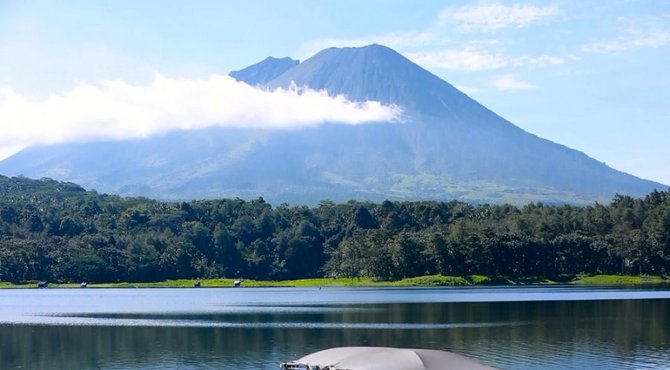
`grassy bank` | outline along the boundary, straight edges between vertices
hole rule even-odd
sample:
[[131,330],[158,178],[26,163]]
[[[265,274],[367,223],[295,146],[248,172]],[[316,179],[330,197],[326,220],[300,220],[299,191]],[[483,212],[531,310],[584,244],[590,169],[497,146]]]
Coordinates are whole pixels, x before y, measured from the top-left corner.
[[[540,277],[529,277],[517,279],[479,275],[472,275],[460,277],[456,276],[431,275],[403,279],[396,281],[376,281],[369,278],[323,278],[277,281],[242,280],[241,286],[246,287],[428,287],[451,286],[504,285],[539,285],[560,284],[624,286],[629,285],[656,284],[670,284],[670,279],[665,276],[656,276],[596,275],[591,276],[583,275],[551,279]],[[234,286],[234,279],[190,279],[170,280],[159,282],[131,283],[89,283],[88,288],[193,288],[196,281],[200,281],[201,287],[212,287],[221,288]],[[0,282],[0,288],[37,288],[37,282],[29,282],[18,284]],[[49,288],[81,288],[79,283],[50,283]]]
[[578,276],[571,282],[575,284],[586,285],[630,285],[655,284],[670,283],[670,279],[665,276],[658,276],[638,275],[634,276],[626,275],[599,275],[587,276]]

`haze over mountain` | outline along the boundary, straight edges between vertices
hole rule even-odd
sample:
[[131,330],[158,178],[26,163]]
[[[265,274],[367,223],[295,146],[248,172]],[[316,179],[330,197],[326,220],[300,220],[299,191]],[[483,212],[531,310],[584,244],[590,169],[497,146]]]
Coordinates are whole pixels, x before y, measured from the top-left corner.
[[316,127],[290,130],[265,130],[242,128],[212,128],[194,131],[180,131],[141,140],[114,142],[67,144],[28,148],[0,163],[0,174],[50,177],[74,182],[99,191],[171,199],[226,197],[254,198],[260,196],[273,202],[306,203],[312,204],[325,199],[344,201],[351,199],[426,199],[521,203],[532,201],[582,203],[608,200],[617,193],[639,196],[666,186],[617,171],[582,153],[525,132],[489,110],[452,86],[387,47],[372,44],[364,48],[328,48],[299,64],[295,60],[270,58],[230,75],[236,79],[268,89],[297,85],[344,95],[354,101],[373,100],[403,108],[402,122],[382,122],[351,126],[333,122]]

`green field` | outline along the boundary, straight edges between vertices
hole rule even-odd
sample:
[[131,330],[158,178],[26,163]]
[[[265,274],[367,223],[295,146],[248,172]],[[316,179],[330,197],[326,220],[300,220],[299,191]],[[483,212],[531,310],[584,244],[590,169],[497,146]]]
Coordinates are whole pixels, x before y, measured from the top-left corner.
[[[612,286],[621,285],[661,284],[670,284],[670,279],[665,276],[595,275],[591,276],[581,275],[559,279],[552,279],[540,277],[532,277],[517,279],[510,279],[502,277],[494,277],[482,275],[471,275],[462,277],[454,276],[431,275],[403,279],[396,281],[376,281],[369,278],[322,278],[276,281],[242,280],[241,287],[427,287],[450,286],[503,285],[538,285],[561,284],[594,285],[608,285]],[[200,281],[202,287],[208,287],[225,288],[234,286],[234,279],[221,278],[219,279],[190,279],[170,280],[159,282],[129,283],[89,283],[87,288],[193,288],[196,281]],[[0,288],[37,288],[37,282],[29,282],[18,284],[14,284],[7,282],[0,282]],[[80,288],[80,283],[50,283],[48,288]]]

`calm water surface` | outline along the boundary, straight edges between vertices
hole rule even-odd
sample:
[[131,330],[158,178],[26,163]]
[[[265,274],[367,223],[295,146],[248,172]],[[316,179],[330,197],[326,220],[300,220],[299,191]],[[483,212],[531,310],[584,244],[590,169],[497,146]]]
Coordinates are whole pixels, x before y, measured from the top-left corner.
[[279,362],[329,347],[357,345],[397,346],[446,349],[462,353],[501,369],[670,369],[670,289],[623,289],[568,287],[505,287],[501,288],[385,289],[347,288],[191,289],[50,289],[0,290],[0,369],[277,369]]

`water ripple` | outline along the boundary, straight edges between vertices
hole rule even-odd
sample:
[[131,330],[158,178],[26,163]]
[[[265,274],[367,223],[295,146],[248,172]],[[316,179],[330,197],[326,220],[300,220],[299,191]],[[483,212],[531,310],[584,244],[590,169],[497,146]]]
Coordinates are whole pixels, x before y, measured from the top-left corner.
[[77,326],[129,326],[152,327],[235,328],[242,328],[325,329],[361,329],[384,330],[420,330],[466,328],[485,328],[511,326],[529,325],[531,323],[526,321],[510,322],[483,322],[461,323],[393,323],[367,322],[312,322],[290,321],[263,322],[253,321],[242,322],[201,320],[158,319],[136,318],[100,317],[49,315],[22,316],[16,324],[66,325]]

